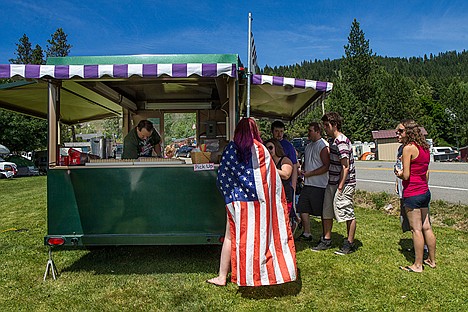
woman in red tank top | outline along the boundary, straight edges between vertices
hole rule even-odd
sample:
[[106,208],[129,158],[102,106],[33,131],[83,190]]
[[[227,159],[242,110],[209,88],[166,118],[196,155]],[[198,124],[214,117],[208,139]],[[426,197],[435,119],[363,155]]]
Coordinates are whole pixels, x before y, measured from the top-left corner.
[[[415,260],[412,266],[401,266],[400,269],[410,272],[422,272],[423,268],[423,263],[432,268],[436,267],[435,255],[436,243],[436,239],[431,226],[429,214],[429,204],[431,196],[428,186],[428,167],[430,158],[429,147],[421,131],[419,126],[414,120],[406,119],[401,122],[397,128],[397,135],[400,143],[404,145],[403,149],[402,160],[403,169],[395,171],[396,176],[403,180],[403,205],[408,217],[413,239],[415,254]],[[427,260],[423,260],[424,246],[425,242],[428,248],[429,255]]]

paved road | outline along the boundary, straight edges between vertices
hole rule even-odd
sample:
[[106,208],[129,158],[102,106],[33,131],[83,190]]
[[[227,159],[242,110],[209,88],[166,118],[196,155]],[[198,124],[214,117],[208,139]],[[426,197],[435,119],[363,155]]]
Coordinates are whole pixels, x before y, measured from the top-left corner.
[[[468,204],[468,163],[445,163],[435,162],[430,164],[429,168],[430,172],[429,184],[433,200],[439,199],[454,203]],[[390,193],[394,193],[395,178],[393,171],[393,162],[373,161],[356,161],[357,181],[357,188],[368,191],[377,192],[384,191]]]

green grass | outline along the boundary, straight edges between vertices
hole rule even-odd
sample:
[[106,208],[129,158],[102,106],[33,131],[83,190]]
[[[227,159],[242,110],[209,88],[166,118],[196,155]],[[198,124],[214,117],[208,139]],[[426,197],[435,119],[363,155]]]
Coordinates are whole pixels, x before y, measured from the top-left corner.
[[[60,273],[59,279],[42,281],[47,259],[47,249],[43,245],[43,237],[46,232],[46,177],[35,177],[0,181],[0,311],[133,311],[137,310],[166,311],[401,311],[468,311],[468,269],[467,232],[446,224],[435,225],[434,230],[438,240],[438,268],[426,269],[421,275],[400,271],[397,266],[411,264],[411,254],[404,251],[412,246],[410,233],[402,234],[397,216],[383,209],[368,209],[387,205],[383,195],[358,194],[360,205],[356,210],[358,251],[348,256],[337,256],[332,253],[339,246],[345,233],[345,224],[335,224],[333,231],[334,249],[319,253],[313,253],[305,242],[296,244],[299,278],[297,282],[272,287],[240,288],[231,283],[226,287],[214,287],[203,282],[216,274],[219,262],[220,247],[214,246],[186,246],[118,247],[87,250],[54,251],[54,259]],[[441,214],[440,220],[459,219],[437,211],[438,204],[430,207],[435,214]],[[313,218],[312,222],[315,238],[319,236],[320,223]],[[376,196],[381,199],[362,201],[364,196]],[[453,214],[464,214],[457,208]]]

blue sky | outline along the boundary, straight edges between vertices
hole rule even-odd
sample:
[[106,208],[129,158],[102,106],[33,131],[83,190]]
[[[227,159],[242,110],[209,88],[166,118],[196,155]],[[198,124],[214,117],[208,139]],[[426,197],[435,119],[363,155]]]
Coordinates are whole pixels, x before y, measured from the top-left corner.
[[301,0],[277,1],[236,1],[212,0],[184,1],[170,0],[160,1],[116,0],[112,1],[96,0],[92,1],[56,0],[0,0],[1,15],[0,24],[0,64],[6,64],[10,58],[15,58],[16,43],[23,34],[27,34],[33,44],[40,44],[45,50],[47,41],[57,28],[62,27],[67,34],[69,43],[73,45],[70,56],[93,55],[216,53],[238,53],[243,63],[247,64],[247,46],[248,12],[252,12],[253,20],[252,28],[255,38],[259,66],[278,66],[299,63],[304,60],[325,59],[336,59],[342,56],[353,19],[356,18],[370,43],[371,48],[377,55],[397,57],[420,56],[455,50],[460,52],[468,47],[468,0],[438,1],[434,0],[416,1],[362,1],[342,0],[321,1]]

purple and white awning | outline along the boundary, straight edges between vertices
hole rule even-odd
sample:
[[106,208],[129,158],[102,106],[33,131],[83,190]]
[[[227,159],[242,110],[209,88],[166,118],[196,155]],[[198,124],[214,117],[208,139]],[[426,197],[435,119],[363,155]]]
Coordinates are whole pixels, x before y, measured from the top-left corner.
[[297,88],[311,88],[318,91],[322,91],[326,92],[331,91],[333,87],[333,83],[302,79],[290,78],[274,76],[262,75],[254,74],[256,75],[252,75],[252,84],[256,85],[269,84],[275,86],[289,86]]
[[184,64],[125,64],[103,65],[53,65],[11,64],[4,64],[0,65],[0,79],[19,77],[24,78],[36,79],[45,78],[66,79],[77,78],[92,79],[101,78],[106,76],[112,78],[128,78],[132,76],[138,76],[146,78],[153,77],[159,77],[163,75],[176,78],[184,78],[194,75],[202,77],[217,77],[223,75],[231,77],[237,77],[237,69],[235,64],[227,63],[212,63],[208,64],[202,63],[186,63]]

